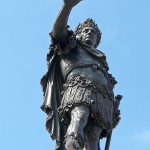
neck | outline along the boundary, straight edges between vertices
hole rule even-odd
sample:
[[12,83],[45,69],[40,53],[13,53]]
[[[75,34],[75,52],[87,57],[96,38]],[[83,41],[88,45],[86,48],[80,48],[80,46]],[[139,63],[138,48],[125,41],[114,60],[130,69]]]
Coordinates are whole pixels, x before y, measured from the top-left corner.
[[92,46],[84,42],[83,41],[78,39],[77,41],[82,45],[89,48],[94,49],[95,49],[94,46]]

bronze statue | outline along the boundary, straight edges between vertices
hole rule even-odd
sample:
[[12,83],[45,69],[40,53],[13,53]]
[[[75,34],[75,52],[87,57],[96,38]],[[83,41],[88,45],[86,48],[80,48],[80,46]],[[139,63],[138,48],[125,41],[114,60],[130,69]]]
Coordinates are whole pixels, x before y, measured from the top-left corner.
[[50,133],[52,139],[56,140],[56,150],[100,150],[99,141],[102,137],[107,137],[107,140],[105,150],[109,150],[109,147],[112,130],[118,123],[120,119],[119,114],[121,113],[118,109],[121,96],[119,95],[115,97],[113,91],[114,86],[117,82],[113,76],[108,73],[109,68],[106,61],[106,57],[104,53],[96,49],[101,39],[101,32],[98,27],[92,19],[88,19],[84,22],[78,25],[75,31],[69,30],[69,26],[67,26],[69,15],[73,7],[77,5],[82,0],[64,0],[62,8],[55,22],[51,33],[50,34],[52,40],[47,57],[48,67],[48,71],[41,80],[41,84],[43,88],[44,96],[44,102],[41,107],[42,110],[46,112],[47,116],[46,121],[46,128]]

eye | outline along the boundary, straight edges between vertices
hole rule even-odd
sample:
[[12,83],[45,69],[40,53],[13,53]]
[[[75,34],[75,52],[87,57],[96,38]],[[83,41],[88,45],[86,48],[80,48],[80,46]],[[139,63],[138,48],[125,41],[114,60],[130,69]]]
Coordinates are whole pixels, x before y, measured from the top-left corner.
[[88,29],[86,29],[82,32],[87,33],[88,31]]

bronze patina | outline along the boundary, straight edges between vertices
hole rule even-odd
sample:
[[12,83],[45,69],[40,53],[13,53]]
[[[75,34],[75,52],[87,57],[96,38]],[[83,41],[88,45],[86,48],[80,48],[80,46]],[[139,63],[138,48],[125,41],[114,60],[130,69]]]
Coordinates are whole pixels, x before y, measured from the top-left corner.
[[51,44],[49,48],[49,52],[47,55],[48,71],[41,80],[41,84],[44,92],[44,101],[41,107],[43,111],[45,111],[47,115],[46,120],[46,127],[50,134],[52,139],[56,140],[56,150],[100,150],[100,139],[105,137],[107,138],[106,143],[105,150],[109,150],[110,141],[113,128],[115,128],[120,119],[119,103],[122,97],[120,95],[114,96],[113,89],[117,82],[113,76],[108,72],[109,68],[107,63],[105,54],[99,50],[96,49],[100,42],[102,34],[97,25],[92,19],[88,19],[78,25],[75,31],[70,30],[67,24],[70,13],[73,7],[77,5],[81,0],[64,0],[62,8],[57,17],[52,30],[50,34],[51,38]]

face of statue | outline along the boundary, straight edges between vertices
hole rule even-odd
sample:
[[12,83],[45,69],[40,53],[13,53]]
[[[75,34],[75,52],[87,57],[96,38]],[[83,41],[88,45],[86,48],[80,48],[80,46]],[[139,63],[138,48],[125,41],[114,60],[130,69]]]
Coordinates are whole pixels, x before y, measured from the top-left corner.
[[87,44],[88,45],[92,47],[95,47],[97,40],[97,34],[95,29],[91,27],[85,27],[82,31],[80,37],[81,35],[81,40]]

